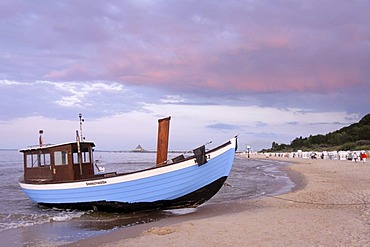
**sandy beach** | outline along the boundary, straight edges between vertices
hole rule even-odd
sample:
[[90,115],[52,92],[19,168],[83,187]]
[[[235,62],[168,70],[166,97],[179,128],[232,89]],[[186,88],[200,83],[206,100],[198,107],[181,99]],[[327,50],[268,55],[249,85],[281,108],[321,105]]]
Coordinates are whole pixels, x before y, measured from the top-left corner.
[[[277,159],[292,163],[292,165],[285,168],[291,178],[297,185],[293,191],[282,195],[257,199],[224,204],[210,204],[199,207],[194,213],[172,217],[156,222],[121,229],[105,235],[76,242],[67,246],[370,246],[370,163],[333,160],[321,160],[278,158],[274,157],[268,159]],[[252,156],[251,158],[267,158],[263,156]]]

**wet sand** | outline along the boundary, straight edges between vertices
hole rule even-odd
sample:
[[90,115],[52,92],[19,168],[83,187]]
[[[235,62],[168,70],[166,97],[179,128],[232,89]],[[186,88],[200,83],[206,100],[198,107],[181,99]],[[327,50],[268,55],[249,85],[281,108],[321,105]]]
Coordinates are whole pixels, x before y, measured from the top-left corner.
[[[282,195],[257,199],[224,204],[212,204],[201,206],[194,213],[190,214],[167,218],[160,221],[117,230],[108,234],[72,243],[67,246],[370,246],[370,162],[365,163],[334,160],[318,160],[279,158],[272,158],[294,163],[286,168],[289,176],[297,185],[293,191]],[[251,158],[266,158],[263,156],[252,156]]]

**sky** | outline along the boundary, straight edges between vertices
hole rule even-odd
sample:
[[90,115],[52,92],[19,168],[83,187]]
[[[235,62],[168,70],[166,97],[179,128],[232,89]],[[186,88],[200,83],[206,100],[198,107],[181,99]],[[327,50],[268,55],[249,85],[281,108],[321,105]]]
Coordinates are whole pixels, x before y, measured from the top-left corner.
[[139,144],[147,150],[156,150],[158,119],[171,116],[169,148],[173,150],[190,150],[211,141],[207,148],[215,147],[238,134],[240,151],[248,145],[254,150],[271,147],[272,142],[289,144],[294,138],[328,133],[357,122],[370,111],[370,1],[362,0],[231,0],[227,1],[187,0],[168,1],[156,0],[95,0],[66,0],[62,1],[28,0],[0,0],[0,148],[22,148],[38,143],[38,130],[43,128],[45,144],[74,141],[76,132],[79,128],[79,113],[83,114],[83,137],[94,142],[99,150],[132,150]]

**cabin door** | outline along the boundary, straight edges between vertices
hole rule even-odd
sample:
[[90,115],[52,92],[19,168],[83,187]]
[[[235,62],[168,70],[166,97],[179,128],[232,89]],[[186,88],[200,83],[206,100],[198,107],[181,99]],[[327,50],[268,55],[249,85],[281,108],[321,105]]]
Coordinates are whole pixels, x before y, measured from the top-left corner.
[[73,180],[73,173],[72,158],[68,156],[72,155],[70,152],[66,151],[54,151],[54,158],[53,175],[54,181],[60,181]]
[[80,153],[79,151],[78,153],[78,149],[73,149],[73,163],[74,179],[88,178],[94,175],[94,171],[92,159],[92,154],[91,149],[88,145],[84,145],[81,143]]

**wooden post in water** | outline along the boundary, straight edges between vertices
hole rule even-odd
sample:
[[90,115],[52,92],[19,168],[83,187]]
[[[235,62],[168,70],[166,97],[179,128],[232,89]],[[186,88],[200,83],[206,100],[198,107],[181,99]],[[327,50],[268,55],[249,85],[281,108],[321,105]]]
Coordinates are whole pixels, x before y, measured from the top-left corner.
[[159,119],[158,122],[158,135],[157,148],[157,152],[156,165],[159,166],[164,165],[167,160],[168,147],[169,135],[169,126],[171,117],[166,117],[168,118]]

